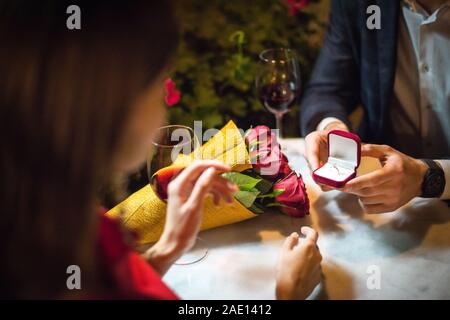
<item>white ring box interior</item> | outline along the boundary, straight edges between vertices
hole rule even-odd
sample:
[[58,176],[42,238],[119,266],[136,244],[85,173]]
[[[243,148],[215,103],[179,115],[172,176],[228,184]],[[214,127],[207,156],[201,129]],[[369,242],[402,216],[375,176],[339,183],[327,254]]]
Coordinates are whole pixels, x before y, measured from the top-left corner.
[[313,178],[318,182],[335,187],[340,187],[357,175],[356,174],[356,170],[360,162],[360,148],[361,144],[358,136],[353,134],[338,130],[333,130],[328,135],[328,150],[329,154],[327,162],[321,167],[314,171]]

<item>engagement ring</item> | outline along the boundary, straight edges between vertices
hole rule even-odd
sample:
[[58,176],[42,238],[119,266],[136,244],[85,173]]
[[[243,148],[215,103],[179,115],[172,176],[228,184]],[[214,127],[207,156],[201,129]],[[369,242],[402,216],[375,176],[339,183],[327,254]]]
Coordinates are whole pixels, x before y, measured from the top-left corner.
[[334,163],[332,166],[332,168],[333,168],[337,171],[337,175],[340,175],[340,172],[338,168]]

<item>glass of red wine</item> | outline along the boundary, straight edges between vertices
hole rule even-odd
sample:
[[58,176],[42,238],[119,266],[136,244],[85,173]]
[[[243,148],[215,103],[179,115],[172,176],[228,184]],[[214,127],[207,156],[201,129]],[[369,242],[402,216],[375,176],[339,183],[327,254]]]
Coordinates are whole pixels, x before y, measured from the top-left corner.
[[261,52],[259,56],[259,67],[255,81],[256,90],[258,98],[267,110],[275,115],[276,121],[276,130],[277,128],[280,139],[283,135],[282,128],[282,121],[284,114],[290,111],[293,106],[297,103],[300,93],[301,80],[300,69],[298,62],[292,50],[285,48],[279,48],[275,49],[268,49]]
[[[148,154],[147,161],[147,171],[150,184],[153,190],[160,199],[166,202],[168,197],[167,192],[168,184],[181,172],[179,167],[173,166],[175,161],[181,157],[189,157],[193,159],[201,159],[199,141],[192,128],[180,125],[168,125],[159,128],[155,139],[152,143],[153,145],[152,152]],[[201,239],[197,237],[194,247],[175,262],[176,265],[187,265],[199,262],[205,258],[208,252],[207,244]]]

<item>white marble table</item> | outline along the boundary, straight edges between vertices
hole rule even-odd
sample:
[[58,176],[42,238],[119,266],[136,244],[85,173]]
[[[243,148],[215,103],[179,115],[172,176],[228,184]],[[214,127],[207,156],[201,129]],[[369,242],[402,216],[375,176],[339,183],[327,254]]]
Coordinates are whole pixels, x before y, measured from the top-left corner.
[[[185,266],[173,266],[164,279],[168,285],[184,299],[274,299],[275,268],[279,250],[285,236],[305,225],[310,225],[319,232],[319,245],[324,259],[322,264],[324,279],[309,299],[450,299],[450,209],[445,203],[435,200],[416,199],[396,212],[377,215],[366,215],[354,196],[334,191],[322,193],[312,180],[304,159],[301,155],[304,141],[298,139],[291,139],[285,142],[291,166],[304,176],[311,202],[311,215],[303,219],[294,219],[282,215],[264,214],[247,221],[203,232],[199,236],[208,243],[209,253],[204,260],[196,264]],[[363,158],[360,172],[371,171],[380,165],[375,159]],[[367,282],[373,285],[375,273],[380,275],[379,288],[369,289]]]

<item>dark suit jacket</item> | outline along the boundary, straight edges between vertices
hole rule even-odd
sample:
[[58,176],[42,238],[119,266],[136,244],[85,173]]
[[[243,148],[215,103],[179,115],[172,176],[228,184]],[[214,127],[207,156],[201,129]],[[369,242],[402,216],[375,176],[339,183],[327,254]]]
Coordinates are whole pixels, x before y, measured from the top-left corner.
[[[363,142],[389,144],[387,125],[388,109],[392,101],[397,52],[397,40],[400,5],[400,0],[333,0],[330,22],[323,47],[317,61],[310,81],[305,90],[300,109],[300,114],[302,134],[306,135],[315,130],[320,121],[327,117],[336,117],[351,127],[347,117],[358,105],[362,105],[364,109],[364,116],[358,132]],[[366,21],[369,16],[366,12],[368,5],[379,5],[381,13],[381,29],[369,30],[366,25]]]
[[[323,47],[317,61],[310,81],[305,91],[300,108],[302,134],[305,135],[315,130],[319,122],[326,117],[337,117],[349,125],[347,117],[360,103],[365,110],[359,133],[363,141],[375,143],[388,143],[383,135],[386,125],[387,109],[391,103],[396,65],[397,31],[399,18],[400,0],[333,0],[330,22]],[[366,12],[368,5],[377,4],[381,10],[381,30],[369,30],[366,26],[366,21],[369,16]]]

